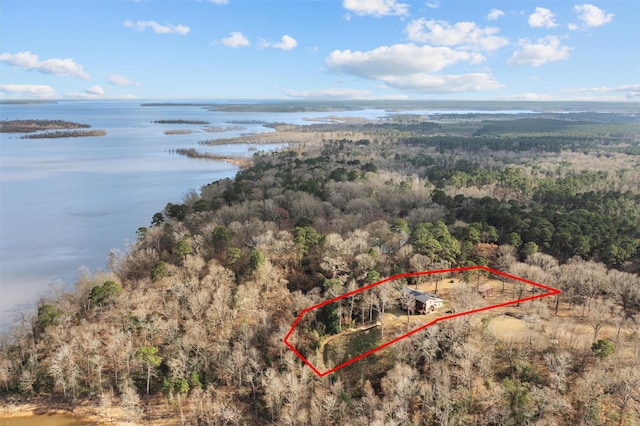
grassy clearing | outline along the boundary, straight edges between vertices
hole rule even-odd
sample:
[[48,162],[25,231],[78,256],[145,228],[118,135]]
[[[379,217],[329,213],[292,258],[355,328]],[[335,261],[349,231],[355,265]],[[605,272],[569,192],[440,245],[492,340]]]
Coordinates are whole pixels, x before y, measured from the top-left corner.
[[335,336],[324,345],[323,358],[325,364],[327,368],[332,368],[358,356],[380,345],[380,326],[376,325],[366,329],[354,331],[347,331]]

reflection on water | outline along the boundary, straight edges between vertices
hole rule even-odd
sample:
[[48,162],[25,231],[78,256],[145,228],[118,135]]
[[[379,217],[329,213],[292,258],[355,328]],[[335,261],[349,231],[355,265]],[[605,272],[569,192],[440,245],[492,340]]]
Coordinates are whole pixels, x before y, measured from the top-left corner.
[[4,418],[0,417],[0,426],[74,426],[95,425],[95,422],[89,422],[67,415],[54,414],[52,415],[39,415],[12,417]]

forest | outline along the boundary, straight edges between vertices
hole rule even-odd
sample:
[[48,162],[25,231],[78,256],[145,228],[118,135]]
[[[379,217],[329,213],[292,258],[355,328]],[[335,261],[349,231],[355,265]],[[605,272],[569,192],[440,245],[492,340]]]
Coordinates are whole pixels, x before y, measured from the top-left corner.
[[[525,425],[635,425],[640,421],[640,112],[590,112],[576,113],[428,115],[395,113],[380,121],[335,121],[299,126],[273,125],[276,134],[244,136],[253,143],[281,141],[289,146],[277,152],[257,152],[234,179],[219,180],[187,194],[180,203],[169,203],[137,231],[137,240],[126,252],[112,251],[108,272],[85,272],[73,290],[47,295],[39,301],[37,313],[18,322],[0,341],[0,396],[7,405],[39,400],[44,405],[85,403],[117,420],[152,424],[165,417],[179,424]],[[480,264],[562,290],[560,295],[438,323],[371,356],[320,378],[282,343],[296,316],[307,307],[397,274]],[[344,309],[323,311],[303,324],[293,343],[300,352],[310,355],[331,336],[338,342],[348,324],[380,321],[394,302],[380,292],[344,301]],[[370,347],[373,342],[343,340],[345,345]],[[516,334],[498,326],[506,321],[519,327]],[[203,158],[194,148],[187,155]]]

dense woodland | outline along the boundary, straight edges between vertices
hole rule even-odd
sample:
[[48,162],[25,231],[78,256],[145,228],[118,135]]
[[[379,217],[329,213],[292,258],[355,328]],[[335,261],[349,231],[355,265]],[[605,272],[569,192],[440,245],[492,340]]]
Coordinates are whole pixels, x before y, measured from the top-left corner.
[[[280,152],[258,153],[236,178],[212,183],[152,216],[150,226],[139,228],[137,241],[127,253],[112,252],[109,272],[84,274],[73,291],[43,297],[34,318],[25,318],[4,336],[0,349],[0,396],[7,401],[24,401],[33,398],[70,402],[88,400],[103,408],[118,407],[122,417],[134,421],[154,420],[160,405],[185,424],[300,424],[409,425],[638,424],[640,413],[640,115],[627,113],[545,114],[532,116],[487,114],[429,116],[398,114],[380,122],[316,124],[277,132],[291,144]],[[466,316],[443,322],[328,376],[319,378],[282,343],[286,333],[300,311],[324,300],[399,273],[469,265],[485,265],[561,289],[562,295],[510,308],[531,317],[527,334],[502,340],[483,325],[492,320],[488,313],[480,326]],[[324,327],[308,329],[294,343],[301,352],[310,353],[326,335],[338,333],[341,325],[319,315]],[[379,315],[385,302],[374,293],[368,300],[354,300],[354,316]]]

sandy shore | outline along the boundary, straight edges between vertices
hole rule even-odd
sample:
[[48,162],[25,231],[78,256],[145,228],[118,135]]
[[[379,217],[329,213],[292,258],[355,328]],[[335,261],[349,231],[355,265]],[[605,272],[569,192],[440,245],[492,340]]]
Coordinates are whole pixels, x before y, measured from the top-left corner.
[[23,418],[34,417],[34,425],[38,424],[35,418],[39,416],[60,417],[60,424],[66,424],[71,421],[81,425],[115,425],[119,426],[150,425],[167,426],[180,424],[180,420],[164,401],[154,398],[149,406],[145,406],[145,412],[153,414],[148,418],[144,418],[138,422],[128,421],[126,414],[122,409],[116,406],[104,407],[92,400],[78,400],[74,404],[61,402],[53,402],[45,398],[38,398],[25,402],[20,401],[10,402],[4,401],[0,402],[0,419]]

